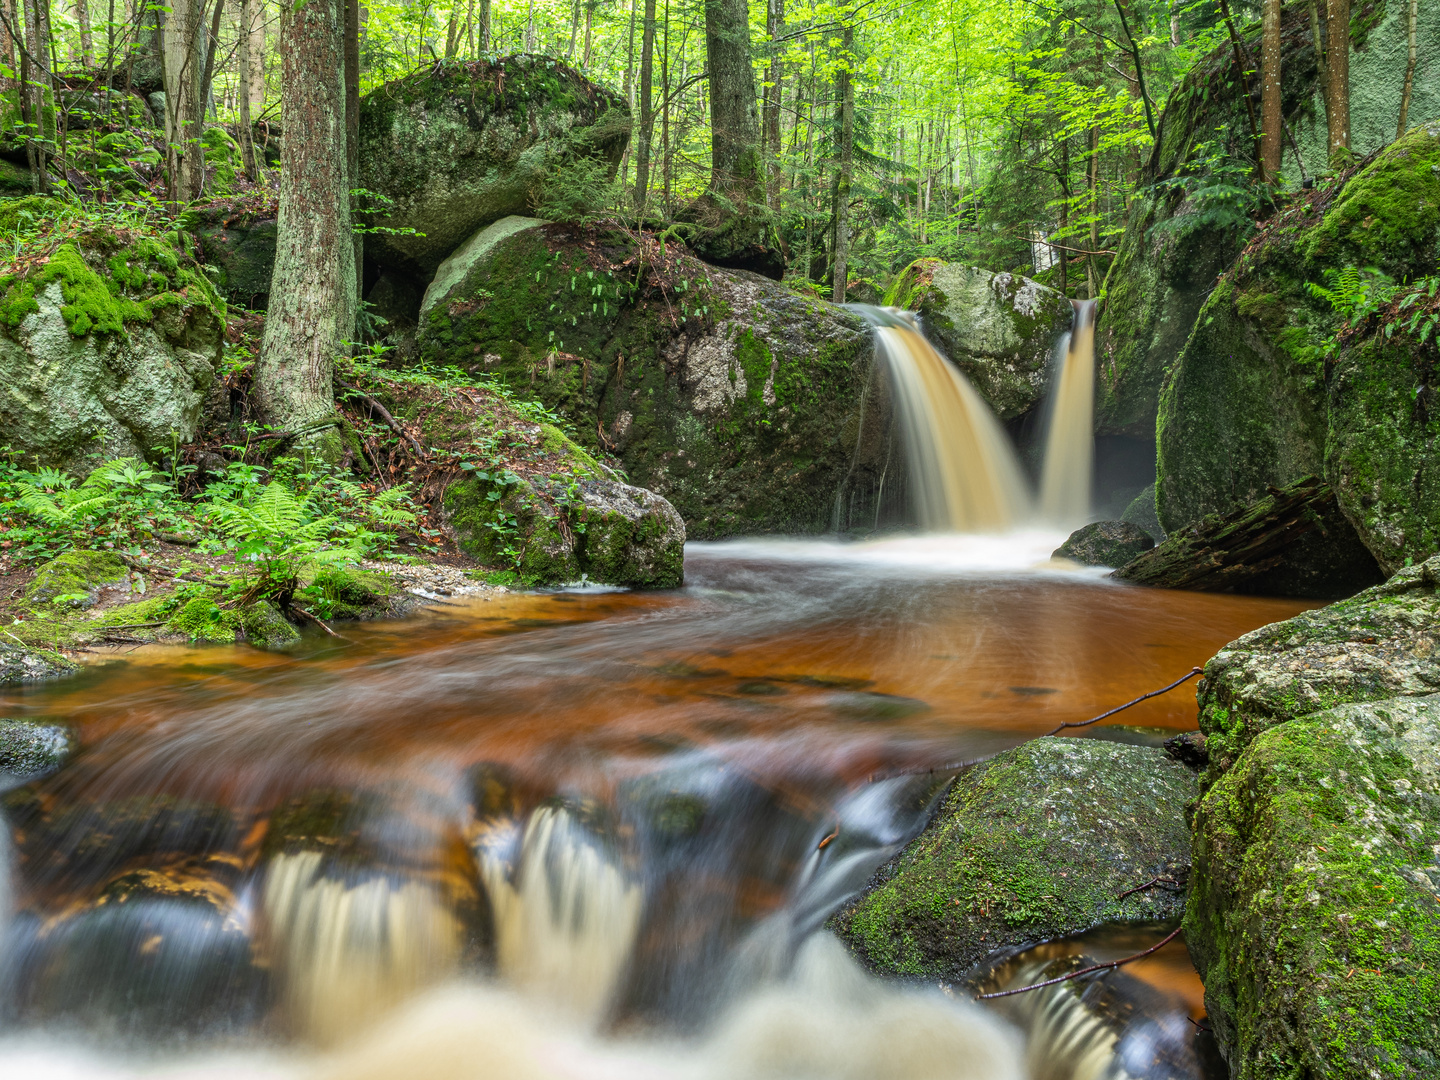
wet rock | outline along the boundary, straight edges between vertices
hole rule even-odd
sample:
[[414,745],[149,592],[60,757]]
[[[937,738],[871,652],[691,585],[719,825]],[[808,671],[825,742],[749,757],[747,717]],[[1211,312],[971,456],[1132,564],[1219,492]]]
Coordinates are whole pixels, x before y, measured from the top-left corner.
[[1052,558],[1066,559],[1090,566],[1123,567],[1138,555],[1154,546],[1155,540],[1140,526],[1123,521],[1103,521],[1089,524],[1077,530],[1052,554]]
[[[1306,1075],[1363,1080],[1376,1076],[1433,1076],[1440,1061],[1440,1031],[1435,1022],[1435,1002],[1440,999],[1440,737],[1440,696],[1431,695],[1344,705],[1299,716],[1257,733],[1201,799],[1194,816],[1194,870],[1185,923],[1187,945],[1205,982],[1207,1013],[1234,1077]],[[1205,726],[1215,731],[1219,717],[1212,705]],[[1288,663],[1275,674],[1285,679]]]
[[366,243],[366,261],[385,267],[395,266],[426,280],[476,230],[509,215],[526,213],[546,200],[546,187],[588,163],[612,176],[630,136],[631,117],[624,98],[554,60],[537,56],[512,56],[498,59],[435,64],[414,75],[381,86],[362,99],[360,117],[361,186],[389,201],[370,216],[370,224],[402,232],[370,234]]
[[1197,771],[1204,769],[1209,764],[1209,756],[1206,747],[1206,737],[1201,731],[1182,733],[1166,740],[1163,745],[1166,753],[1175,760]]
[[1071,327],[1074,313],[1069,301],[1056,291],[1023,277],[928,258],[915,261],[899,275],[885,296],[885,304],[919,312],[925,335],[968,376],[1001,419],[1012,419],[1030,411],[1043,395],[1055,345]]
[[38,777],[58,769],[74,752],[77,746],[74,734],[64,723],[0,718],[0,779],[6,774],[16,779]]
[[1134,498],[1121,515],[1121,520],[1138,526],[1158,544],[1167,538],[1165,530],[1161,527],[1155,507],[1155,486],[1152,482]]
[[1309,476],[1283,489],[1274,489],[1257,503],[1225,516],[1211,515],[1170,535],[1163,544],[1143,552],[1112,575],[1119,579],[1148,586],[1206,591],[1306,597],[1327,599],[1349,595],[1382,579],[1379,568],[1338,505],[1333,490],[1317,478]]
[[51,650],[22,648],[0,641],[0,685],[42,680],[72,673],[78,669],[77,665],[60,654]]
[[[1088,740],[1043,738],[1012,749],[960,775],[927,828],[873,878],[867,891],[835,915],[831,925],[859,958],[879,973],[955,978],[992,952],[1082,932],[1106,922],[1172,919],[1182,911],[1182,894],[1173,882],[1183,883],[1190,863],[1184,808],[1196,791],[1195,775],[1157,749]],[[1124,895],[1159,878],[1171,881]]]
[[[145,457],[152,447],[191,440],[220,359],[224,306],[205,274],[162,240],[91,229],[80,238],[60,245],[47,259],[8,279],[0,299],[0,381],[7,389],[0,401],[0,429],[10,450],[24,460],[83,472],[100,461],[120,457]],[[39,216],[67,214],[55,201],[35,197],[9,204],[0,218],[28,207]]]
[[246,641],[255,647],[269,649],[282,649],[295,643],[301,638],[298,630],[286,619],[277,606],[268,601],[259,601],[240,610],[240,625]]
[[654,492],[676,507],[692,540],[758,532],[814,532],[831,527],[853,504],[868,528],[875,520],[874,494],[890,453],[888,398],[883,379],[873,379],[873,337],[857,316],[750,273],[709,267],[672,242],[662,259],[656,240],[610,229],[532,224],[475,247],[466,274],[441,297],[431,292],[418,343],[424,359],[499,376],[570,420],[583,447],[617,453],[632,483]]

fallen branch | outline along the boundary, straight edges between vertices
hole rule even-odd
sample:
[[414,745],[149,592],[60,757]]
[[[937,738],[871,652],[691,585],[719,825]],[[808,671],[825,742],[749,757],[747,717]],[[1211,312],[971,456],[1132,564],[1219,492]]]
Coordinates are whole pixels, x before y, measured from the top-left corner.
[[838,837],[840,826],[838,821],[834,830],[822,839],[817,846],[817,851],[822,850]]
[[102,632],[112,630],[133,629],[156,628],[166,625],[164,621],[133,624],[117,624],[107,625],[100,628]]
[[298,606],[292,603],[289,607],[293,610],[315,622],[331,636],[345,640],[342,635],[340,635],[331,628],[322,620],[305,609]]
[[342,387],[360,398],[390,427],[403,439],[409,443],[420,460],[428,460],[429,455],[423,448],[399,423],[387,409],[372,397],[351,384],[337,380]]
[[1165,885],[1177,888],[1182,887],[1179,882],[1171,878],[1157,877],[1141,885],[1125,891],[1119,894],[1116,899],[1121,900],[1130,895],[1140,892],[1145,891],[1158,885]]
[[1181,685],[1187,681],[1203,673],[1203,668],[1195,667],[1188,673],[1165,687],[1144,694],[1128,702],[1090,719],[1077,722],[1063,722],[1054,729],[1046,733],[1044,737],[1053,736],[1067,728],[1076,728],[1092,725],[1142,702],[1165,693]]
[[1115,968],[1153,954],[1180,934],[1183,927],[1178,926],[1163,939],[1144,951],[1119,959],[1097,964],[1051,979],[1017,988],[977,995],[976,1000],[985,1000],[1006,997],[1054,985],[1096,972]]

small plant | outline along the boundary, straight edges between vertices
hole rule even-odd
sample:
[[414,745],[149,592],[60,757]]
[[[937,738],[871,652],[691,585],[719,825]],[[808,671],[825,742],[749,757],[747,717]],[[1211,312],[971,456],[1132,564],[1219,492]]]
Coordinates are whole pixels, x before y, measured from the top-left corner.
[[1324,275],[1329,284],[1307,283],[1307,288],[1311,295],[1325,301],[1351,325],[1356,326],[1377,313],[1392,300],[1397,290],[1392,280],[1375,268],[1362,270],[1352,266],[1337,270],[1326,270]]

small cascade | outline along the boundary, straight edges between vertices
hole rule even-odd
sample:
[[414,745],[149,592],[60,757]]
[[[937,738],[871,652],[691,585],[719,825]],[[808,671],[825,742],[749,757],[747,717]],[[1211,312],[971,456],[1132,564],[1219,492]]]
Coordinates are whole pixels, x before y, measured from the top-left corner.
[[531,816],[526,828],[513,885],[505,862],[491,847],[478,850],[482,878],[490,898],[495,920],[499,974],[507,981],[549,1001],[560,1001],[577,1017],[594,1023],[602,1019],[631,955],[641,915],[641,891],[564,808],[542,807]]
[[964,375],[933,348],[906,314],[888,309],[857,307],[858,311],[875,326],[877,354],[890,372],[900,412],[913,503],[923,528],[935,532],[997,532],[1013,527],[1028,517],[1030,499],[1014,449],[990,408]]
[[1075,308],[1073,329],[1060,343],[1059,369],[1050,402],[1040,492],[1040,514],[1049,522],[1068,527],[1088,521],[1094,450],[1093,418],[1094,408],[1094,328],[1096,300],[1072,301]]

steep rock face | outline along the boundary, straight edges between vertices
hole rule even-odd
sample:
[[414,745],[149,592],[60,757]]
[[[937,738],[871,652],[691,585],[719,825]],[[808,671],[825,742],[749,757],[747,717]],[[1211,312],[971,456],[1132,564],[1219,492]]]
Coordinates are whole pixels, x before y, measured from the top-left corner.
[[1309,285],[1336,284],[1333,275],[1347,268],[1375,268],[1397,281],[1417,279],[1440,270],[1440,124],[1415,128],[1345,182],[1301,196],[1274,218],[1210,296],[1164,385],[1158,423],[1157,507],[1161,523],[1170,532],[1211,512],[1224,512],[1258,499],[1270,488],[1322,472],[1335,488],[1342,508],[1384,570],[1393,571],[1408,558],[1424,558],[1436,550],[1437,489],[1417,481],[1434,469],[1435,429],[1430,417],[1427,352],[1410,344],[1405,352],[1386,350],[1374,322],[1364,323],[1336,339],[1346,320],[1331,302],[1312,294]]
[[86,464],[119,457],[143,457],[156,447],[191,439],[221,354],[224,307],[210,282],[163,241],[99,231],[59,245],[44,262],[0,279],[0,428],[9,447],[25,461],[82,471]]
[[1181,889],[1157,887],[1121,894],[1159,878],[1184,883],[1189,853],[1183,807],[1196,793],[1195,775],[1157,749],[1092,740],[1043,738],[1024,744],[960,775],[927,829],[874,877],[868,890],[834,917],[832,926],[866,965],[881,973],[955,978],[992,952],[1082,932],[1106,922],[1163,920],[1176,917],[1181,909]]
[[1044,392],[1056,343],[1071,328],[1073,313],[1070,303],[1057,292],[1026,278],[933,259],[920,259],[905,269],[887,292],[884,304],[919,312],[925,333],[968,377],[1002,420],[1015,418],[1033,409]]
[[[1253,230],[1250,220],[1223,203],[1192,194],[1213,185],[1208,173],[1224,160],[1214,143],[1218,127],[1240,133],[1247,124],[1242,96],[1235,92],[1233,51],[1227,43],[1206,56],[1171,93],[1159,118],[1157,138],[1115,259],[1106,277],[1103,304],[1096,330],[1097,385],[1096,418],[1097,434],[1153,435],[1161,384],[1168,367],[1187,340],[1202,304]],[[1290,3],[1282,9],[1282,108],[1290,123],[1308,106],[1318,72],[1305,3]],[[1259,26],[1244,36],[1253,56],[1259,53]]]
[[1186,940],[1205,980],[1207,1009],[1236,1080],[1307,1075],[1353,1079],[1432,1076],[1440,1069],[1440,1028],[1433,1005],[1440,996],[1440,699],[1440,667],[1435,664],[1440,559],[1433,559],[1351,599],[1256,631],[1235,641],[1209,662],[1198,696],[1209,761],[1193,829],[1194,867],[1186,911]]
[[583,446],[617,454],[632,482],[660,494],[680,512],[692,540],[755,532],[813,532],[829,527],[852,495],[870,511],[866,497],[890,453],[882,380],[872,379],[873,337],[862,320],[839,308],[800,296],[753,273],[709,268],[673,242],[663,247],[649,235],[535,223],[511,231],[503,221],[495,243],[468,245],[475,257],[443,296],[430,295],[418,338],[424,359],[490,373],[570,419]]
[[375,89],[362,100],[360,122],[361,185],[386,200],[369,216],[371,225],[415,232],[375,233],[366,238],[366,261],[428,280],[443,260],[477,229],[504,216],[526,213],[545,198],[547,186],[593,181],[595,170],[612,174],[629,139],[630,117],[624,98],[557,62],[540,56],[512,56],[492,61],[446,62]]

